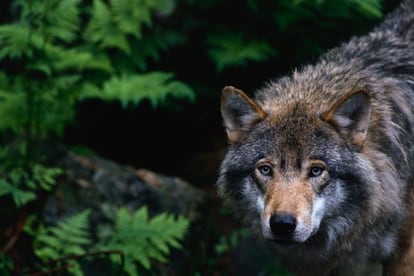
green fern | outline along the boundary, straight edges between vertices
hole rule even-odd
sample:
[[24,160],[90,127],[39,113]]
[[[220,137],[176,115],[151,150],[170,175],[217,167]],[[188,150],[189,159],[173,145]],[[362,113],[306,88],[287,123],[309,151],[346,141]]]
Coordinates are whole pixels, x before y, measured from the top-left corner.
[[25,122],[26,117],[25,94],[20,91],[21,88],[19,84],[17,85],[13,84],[14,79],[8,79],[4,73],[0,72],[0,131],[9,129],[16,133],[23,131],[23,126]]
[[62,173],[62,170],[58,168],[47,168],[36,163],[32,168],[31,172],[28,172],[19,167],[15,168],[9,172],[8,177],[4,178],[0,178],[0,197],[8,195],[12,197],[14,203],[17,207],[21,207],[34,200],[37,198],[36,192],[43,190],[50,191],[55,185],[57,176]]
[[22,189],[14,183],[9,182],[4,179],[0,179],[0,196],[9,195],[11,195],[12,198],[17,207],[20,207],[35,199],[36,199],[36,195],[34,192],[30,191],[26,191]]
[[158,61],[160,57],[160,53],[168,49],[173,46],[179,45],[184,43],[185,39],[184,35],[177,32],[170,31],[166,31],[154,30],[154,32],[147,35],[145,37],[138,40],[131,41],[131,47],[134,54],[131,56],[129,61],[133,61],[137,65],[139,69],[143,70],[147,70],[147,66],[146,59],[150,58],[156,61]]
[[142,37],[142,26],[151,24],[151,15],[157,6],[158,0],[110,0],[108,4],[101,0],[94,0],[93,5],[93,15],[87,26],[84,36],[87,39],[95,43],[98,43],[102,49],[111,48],[116,48],[130,55],[131,51],[127,36],[131,35],[138,39]]
[[240,66],[244,65],[249,61],[253,61],[258,62],[266,60],[270,56],[274,56],[276,52],[267,42],[256,40],[248,40],[244,38],[242,33],[226,33],[224,34],[220,34],[212,35],[207,38],[207,42],[210,46],[208,53],[209,56],[215,64],[217,71],[221,72],[225,67],[234,66]]
[[27,182],[27,185],[35,190],[40,188],[46,191],[51,191],[51,189],[55,186],[56,182],[56,177],[61,174],[62,174],[63,170],[59,168],[50,168],[37,164],[36,163],[33,167],[32,172],[32,181]]
[[[34,30],[41,30],[50,40],[59,39],[65,42],[71,42],[77,37],[77,33],[79,29],[80,19],[80,13],[79,4],[82,0],[68,0],[62,1],[58,0],[36,1],[16,0],[15,3],[21,10],[21,16],[20,21],[25,24],[30,24]],[[52,10],[54,12],[48,12]]]
[[[34,235],[34,251],[37,257],[39,257],[42,261],[47,262],[53,261],[60,258],[75,255],[81,255],[86,253],[85,247],[91,244],[91,240],[89,236],[89,222],[88,218],[91,211],[85,210],[73,216],[61,221],[55,226],[51,226],[47,227],[43,226],[39,227],[37,231],[33,233]],[[74,275],[83,275],[80,265],[76,260],[71,260],[70,263],[69,272]]]
[[29,45],[29,41],[30,29],[28,26],[21,24],[6,24],[0,26],[0,45],[3,45],[0,48],[0,60],[6,57],[15,58],[20,58],[24,56],[32,56],[33,52]]
[[[170,32],[153,31],[144,33],[142,27],[152,25],[152,15],[158,9],[162,9],[162,3],[157,0],[94,0],[92,7],[79,0],[48,0],[34,1],[16,0],[21,12],[19,19],[13,23],[0,25],[0,59],[18,59],[22,68],[18,71],[6,67],[0,74],[0,131],[11,130],[15,133],[27,137],[29,148],[33,148],[33,144],[51,134],[61,135],[65,126],[73,120],[76,101],[92,97],[113,101],[121,101],[124,106],[135,105],[144,99],[149,99],[154,106],[165,102],[167,95],[194,100],[194,93],[188,85],[173,79],[172,73],[152,72],[137,74],[137,68],[146,69],[146,58],[158,58],[158,52],[183,41],[183,36]],[[114,57],[105,50],[119,49],[122,53]],[[84,20],[80,20],[81,10],[86,10],[83,14]],[[137,53],[131,57],[131,48]],[[103,93],[94,93],[102,89]]]
[[10,256],[7,255],[2,252],[0,252],[0,275],[12,275],[13,267],[13,262]]
[[[2,46],[0,50],[0,59],[5,57],[16,58],[27,57],[32,58],[35,49],[50,48],[52,43],[56,40],[60,40],[64,42],[70,42],[76,39],[78,35],[77,33],[80,27],[79,9],[78,6],[81,0],[68,0],[62,1],[58,0],[42,1],[33,1],[17,0],[16,3],[21,9],[21,16],[18,22],[10,24],[5,24],[0,27],[0,43]],[[53,10],[53,12],[48,11]]]
[[[100,250],[111,250],[118,249],[123,251],[125,256],[125,271],[130,275],[137,275],[137,270],[136,263],[138,263],[147,270],[151,268],[151,260],[162,262],[168,262],[166,257],[169,253],[171,248],[181,248],[179,241],[183,238],[190,222],[182,216],[175,217],[166,213],[160,214],[150,219],[146,207],[143,207],[131,214],[126,208],[120,208],[118,212],[114,230],[111,235],[106,234],[102,243],[97,249]],[[118,257],[113,255],[112,260],[115,263],[120,262]]]
[[125,74],[121,76],[114,76],[104,83],[102,89],[99,88],[90,84],[85,85],[83,95],[86,97],[97,97],[109,101],[119,100],[125,108],[130,104],[136,105],[144,99],[149,99],[153,106],[156,106],[165,101],[168,96],[172,96],[180,98],[186,98],[192,101],[194,100],[194,94],[191,88],[182,82],[173,80],[173,74],[164,72],[152,72],[144,74],[136,75],[129,74]]
[[[353,18],[357,14],[362,15],[368,18],[382,18],[381,4],[381,0],[366,0],[362,1],[358,0],[301,0],[294,1],[288,0],[281,0],[277,3],[281,6],[275,13],[274,17],[275,22],[282,31],[284,31],[294,23],[302,21],[306,19],[310,19],[317,24],[321,15],[323,16],[332,18],[336,20]],[[326,24],[328,23],[324,22],[322,23]]]

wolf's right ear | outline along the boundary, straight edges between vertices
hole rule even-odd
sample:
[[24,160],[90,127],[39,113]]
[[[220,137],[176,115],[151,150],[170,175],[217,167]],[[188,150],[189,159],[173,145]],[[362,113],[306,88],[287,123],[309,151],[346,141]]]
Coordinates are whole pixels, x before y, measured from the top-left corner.
[[227,86],[222,90],[221,103],[221,112],[224,126],[226,130],[229,142],[234,143],[240,142],[246,135],[253,125],[259,121],[263,120],[267,115],[257,103],[250,98],[242,91],[231,86]]

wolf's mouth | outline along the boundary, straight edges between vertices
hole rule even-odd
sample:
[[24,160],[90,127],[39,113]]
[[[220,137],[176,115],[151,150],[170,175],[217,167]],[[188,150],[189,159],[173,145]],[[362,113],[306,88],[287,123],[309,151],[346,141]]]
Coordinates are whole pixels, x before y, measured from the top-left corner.
[[270,239],[267,239],[268,241],[273,243],[277,245],[286,246],[293,246],[301,244],[301,242],[292,240],[293,239],[291,239],[274,238]]

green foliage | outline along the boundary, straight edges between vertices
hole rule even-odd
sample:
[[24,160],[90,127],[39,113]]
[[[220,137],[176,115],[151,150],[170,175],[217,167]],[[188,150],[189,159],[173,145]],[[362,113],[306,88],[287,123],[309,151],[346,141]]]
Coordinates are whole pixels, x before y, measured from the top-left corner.
[[[382,0],[365,0],[363,1],[357,0],[297,0],[293,1],[289,0],[279,0],[278,2],[281,7],[282,8],[274,12],[274,18],[275,22],[280,29],[284,31],[290,26],[298,22],[302,22],[307,19],[309,19],[318,24],[317,18],[326,17],[336,20],[347,19],[352,18],[358,14],[368,18],[382,18],[381,4]],[[327,22],[320,21],[321,24],[327,24]]]
[[62,173],[62,170],[58,168],[47,168],[36,163],[29,172],[18,167],[14,169],[4,178],[0,178],[0,197],[8,195],[12,197],[13,201],[18,208],[37,198],[36,193],[41,190],[50,191],[55,184],[55,178]]
[[10,257],[7,255],[1,252],[0,253],[0,274],[3,275],[11,275],[11,273],[13,270],[13,263]]
[[[223,18],[215,15],[215,24],[207,34],[208,56],[215,66],[219,74],[227,67],[242,67],[247,65],[251,62],[266,62],[271,58],[277,60],[281,53],[277,48],[283,48],[283,44],[289,43],[291,48],[299,41],[299,47],[305,48],[300,50],[318,54],[322,51],[323,39],[314,35],[319,35],[318,31],[325,31],[329,29],[338,30],[339,23],[349,29],[349,23],[355,22],[357,18],[379,19],[382,17],[381,0],[368,0],[364,1],[352,0],[296,0],[260,1],[245,0],[237,3],[237,11],[230,6],[223,4],[215,9],[231,10],[231,15],[223,13]],[[329,34],[325,34],[325,39],[330,36]],[[222,31],[224,26],[227,31]]]
[[[38,258],[45,262],[54,261],[64,256],[81,255],[86,253],[85,247],[91,243],[88,217],[90,212],[89,210],[85,210],[73,216],[61,221],[55,226],[46,227],[41,225],[35,232],[29,229],[35,237],[34,240],[34,251]],[[70,260],[69,272],[73,275],[83,275],[81,268],[76,260]]]
[[244,65],[249,61],[254,61],[258,62],[265,61],[270,56],[274,56],[276,52],[266,41],[248,40],[244,39],[242,33],[224,33],[226,34],[213,35],[207,38],[207,41],[211,48],[210,48],[208,53],[210,58],[215,62],[217,71],[221,72],[225,67],[232,66],[239,66]]
[[[101,0],[93,0],[92,16],[85,30],[84,37],[92,42],[97,43],[101,49],[112,48],[116,48],[128,54],[132,53],[128,40],[128,35],[134,36],[137,39],[142,38],[142,28],[146,25],[150,25],[152,13],[155,11],[160,1],[156,0],[109,0],[108,4]],[[131,8],[133,7],[140,7],[138,8]]]
[[[34,218],[26,225],[25,230],[34,237],[34,253],[44,263],[58,263],[66,259],[65,263],[71,265],[69,272],[73,275],[83,275],[82,265],[74,258],[68,261],[68,257],[77,257],[99,252],[119,250],[124,253],[125,263],[124,270],[130,275],[138,275],[137,263],[146,270],[151,269],[151,261],[167,262],[167,256],[170,252],[170,248],[181,248],[180,240],[184,237],[190,221],[181,216],[175,217],[165,212],[149,219],[147,208],[143,207],[132,213],[124,208],[120,208],[117,213],[115,222],[109,226],[111,230],[97,232],[98,240],[92,245],[91,233],[89,225],[90,210],[86,210],[60,221],[54,226],[42,226],[36,227]],[[120,263],[119,256],[115,254],[111,256],[111,261],[119,267]]]
[[[75,104],[81,100],[92,97],[108,101],[119,101],[126,107],[131,104],[136,105],[144,99],[148,99],[155,105],[163,104],[168,96],[192,100],[196,97],[190,86],[173,78],[174,74],[160,71],[152,72],[139,72],[144,69],[148,58],[157,58],[160,51],[182,42],[182,37],[171,31],[161,32],[155,29],[151,32],[152,16],[161,7],[160,0],[96,0],[89,4],[78,0],[50,0],[34,1],[16,0],[15,3],[20,9],[18,21],[0,25],[0,60],[5,62],[0,71],[0,132],[10,130],[18,136],[25,137],[28,149],[26,158],[35,159],[34,146],[37,142],[53,134],[62,135],[66,125],[73,120],[75,113]],[[6,65],[12,60],[19,65],[18,71],[14,66]]]
[[[173,74],[162,72],[150,72],[150,73],[138,75],[128,74],[120,76],[114,76],[104,83],[102,88],[89,85],[85,87],[85,97],[94,97],[99,96],[101,99],[110,101],[119,100],[125,108],[129,104],[136,105],[144,99],[149,99],[153,106],[155,107],[167,99],[167,96],[173,93],[177,96],[194,100],[193,92],[189,86],[181,82],[173,80]],[[136,91],[142,91],[142,93],[136,93]]]
[[238,243],[240,239],[249,237],[250,235],[250,231],[246,228],[242,228],[237,230],[232,231],[230,235],[228,236],[224,235],[220,236],[219,241],[215,246],[215,252],[218,254],[222,254],[237,246]]
[[[138,263],[144,268],[148,270],[151,268],[151,260],[162,262],[167,262],[166,255],[170,253],[170,248],[175,248],[180,249],[182,245],[178,242],[184,237],[190,221],[181,216],[175,217],[166,213],[162,213],[152,218],[149,218],[147,208],[143,207],[132,213],[123,207],[118,210],[115,226],[112,233],[104,232],[100,234],[103,243],[95,248],[99,250],[111,250],[116,249],[123,250],[125,257],[125,271],[130,275],[137,275],[137,270],[136,263]],[[114,255],[112,261],[116,263],[120,260]]]

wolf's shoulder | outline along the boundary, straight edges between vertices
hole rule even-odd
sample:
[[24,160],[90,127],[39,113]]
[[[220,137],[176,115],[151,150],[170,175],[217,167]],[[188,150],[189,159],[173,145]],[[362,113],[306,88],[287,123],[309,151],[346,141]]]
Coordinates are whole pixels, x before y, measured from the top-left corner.
[[396,34],[401,37],[414,41],[414,0],[403,0],[393,11],[386,15],[382,23],[378,27],[374,29],[374,32],[391,32]]

